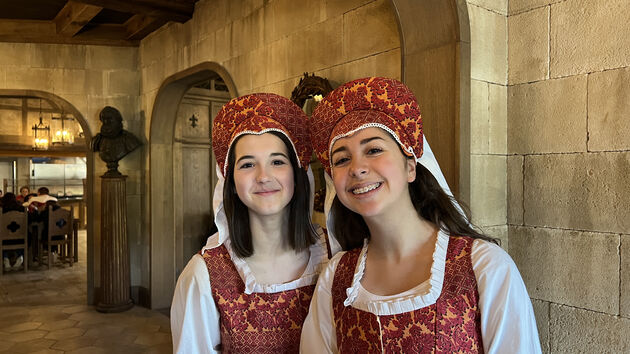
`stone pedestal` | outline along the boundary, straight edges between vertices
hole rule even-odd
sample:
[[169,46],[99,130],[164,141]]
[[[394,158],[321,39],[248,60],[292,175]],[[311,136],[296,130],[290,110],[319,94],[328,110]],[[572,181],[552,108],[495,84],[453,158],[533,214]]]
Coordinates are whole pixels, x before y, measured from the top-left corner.
[[115,176],[103,175],[101,179],[101,241],[101,282],[102,296],[95,309],[100,312],[120,312],[125,311],[133,307],[130,291],[130,266],[127,231],[126,194],[126,176],[121,175]]

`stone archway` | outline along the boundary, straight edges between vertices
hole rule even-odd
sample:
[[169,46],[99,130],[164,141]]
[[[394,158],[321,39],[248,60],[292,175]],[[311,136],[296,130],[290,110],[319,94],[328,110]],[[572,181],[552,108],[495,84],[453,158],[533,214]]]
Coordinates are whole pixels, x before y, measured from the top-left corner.
[[232,98],[238,96],[235,84],[227,71],[219,64],[212,62],[204,62],[169,77],[162,83],[155,100],[151,117],[150,136],[149,166],[150,186],[149,196],[151,242],[150,243],[150,308],[166,308],[170,306],[176,281],[176,269],[181,260],[177,260],[175,233],[175,195],[181,187],[175,185],[173,175],[174,166],[173,157],[174,132],[178,107],[180,102],[190,87],[199,82],[218,76],[225,82]]
[[85,137],[86,147],[85,151],[86,157],[87,179],[85,188],[86,188],[85,202],[87,207],[87,274],[87,300],[88,304],[94,303],[94,298],[95,294],[94,289],[94,245],[94,209],[94,200],[93,196],[94,186],[94,154],[89,148],[89,143],[93,136],[90,130],[88,123],[79,110],[69,102],[62,98],[54,94],[44,91],[25,89],[0,89],[0,96],[9,97],[28,97],[41,98],[47,100],[65,112],[71,113],[81,127]]
[[398,21],[401,44],[401,78],[418,97],[423,118],[424,128],[428,139],[454,195],[467,204],[470,200],[470,31],[466,0],[428,0],[424,1],[406,0],[390,0]]

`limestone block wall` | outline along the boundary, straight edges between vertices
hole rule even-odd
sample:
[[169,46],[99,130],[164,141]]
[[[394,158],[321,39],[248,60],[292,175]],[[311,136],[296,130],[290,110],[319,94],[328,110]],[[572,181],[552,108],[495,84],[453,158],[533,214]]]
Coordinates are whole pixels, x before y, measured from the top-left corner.
[[508,45],[507,41],[508,29],[508,0],[467,0],[467,6],[470,24],[470,60],[471,70],[470,93],[470,207],[473,223],[486,233],[501,240],[501,245],[505,250],[509,248],[507,222],[507,90],[508,78]]
[[225,67],[234,80],[240,95],[261,91],[277,93],[288,97],[304,72],[314,72],[338,84],[363,76],[378,75],[400,78],[400,43],[396,21],[387,0],[320,1],[314,0],[297,1],[289,0],[257,0],[235,1],[221,0],[203,1],[197,3],[193,19],[184,24],[170,23],[143,40],[140,46],[140,66],[142,74],[142,106],[147,118],[147,133],[155,96],[164,79],[178,72],[205,61],[213,61]]
[[630,327],[630,171],[630,28],[627,23],[630,13],[630,0],[593,1],[577,0],[510,0],[508,11],[507,162],[507,217],[510,253],[520,270],[533,300],[544,352],[630,352],[630,340],[626,334]]
[[[110,105],[119,109],[123,115],[125,128],[140,137],[145,142],[143,117],[140,112],[140,74],[138,70],[138,48],[74,45],[15,43],[0,43],[0,89],[26,89],[43,91],[54,94],[66,100],[77,108],[87,122],[92,135],[96,134],[101,129],[98,114],[104,106]],[[120,171],[129,176],[127,188],[129,214],[128,219],[131,254],[132,285],[148,286],[148,278],[143,282],[142,273],[148,273],[148,261],[142,259],[149,256],[142,255],[141,249],[148,247],[148,238],[144,240],[140,230],[141,190],[142,181],[141,172],[142,152],[134,152],[120,162]],[[96,270],[94,275],[95,285],[99,286],[99,276],[100,252],[99,248],[100,182],[99,178],[107,169],[99,158],[95,156],[94,181],[95,219],[87,221],[93,223],[94,259]]]

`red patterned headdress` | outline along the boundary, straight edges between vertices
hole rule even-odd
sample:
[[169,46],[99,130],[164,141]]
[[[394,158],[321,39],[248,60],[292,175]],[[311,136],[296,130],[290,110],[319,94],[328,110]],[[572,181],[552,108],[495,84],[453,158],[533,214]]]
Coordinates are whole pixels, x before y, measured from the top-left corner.
[[261,134],[271,131],[276,131],[286,135],[291,142],[301,168],[308,169],[312,151],[308,116],[296,105],[288,99],[278,95],[269,93],[257,93],[235,98],[225,104],[216,117],[213,124],[212,143],[217,162],[224,176],[227,172],[227,158],[232,144],[236,138],[244,134]]
[[397,80],[379,77],[370,77],[352,81],[341,86],[334,90],[319,103],[312,115],[312,130],[313,146],[319,158],[329,175],[331,175],[330,156],[330,150],[337,139],[350,135],[362,129],[370,127],[378,127],[388,131],[401,146],[405,154],[419,160],[423,153],[423,142],[422,121],[418,104],[415,97],[409,88]]

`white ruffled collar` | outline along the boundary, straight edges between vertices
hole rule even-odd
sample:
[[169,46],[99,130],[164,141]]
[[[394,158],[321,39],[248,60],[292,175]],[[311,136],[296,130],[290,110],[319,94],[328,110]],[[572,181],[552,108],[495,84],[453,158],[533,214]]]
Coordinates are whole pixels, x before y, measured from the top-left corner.
[[275,293],[315,284],[320,273],[326,265],[328,261],[328,254],[325,235],[323,229],[317,227],[318,241],[309,247],[310,255],[308,263],[302,275],[297,279],[286,283],[276,284],[263,284],[256,282],[254,275],[245,259],[239,257],[232,249],[230,239],[226,238],[223,242],[219,242],[219,237],[218,233],[209,238],[206,245],[201,252],[220,246],[222,243],[226,248],[231,259],[245,285],[245,294],[260,293]]
[[[343,304],[346,306],[351,306],[378,315],[393,315],[408,312],[434,304],[441,293],[443,286],[446,256],[449,240],[449,235],[442,230],[439,230],[437,239],[433,256],[433,262],[431,268],[431,275],[428,281],[430,288],[426,291],[420,292],[406,291],[401,294],[383,297],[376,301],[357,301],[358,298],[364,298],[369,293],[361,286],[360,282],[363,277],[364,273],[368,247],[367,238],[364,242],[354,274],[351,286],[345,290],[347,297]],[[360,293],[365,291],[365,295]]]

